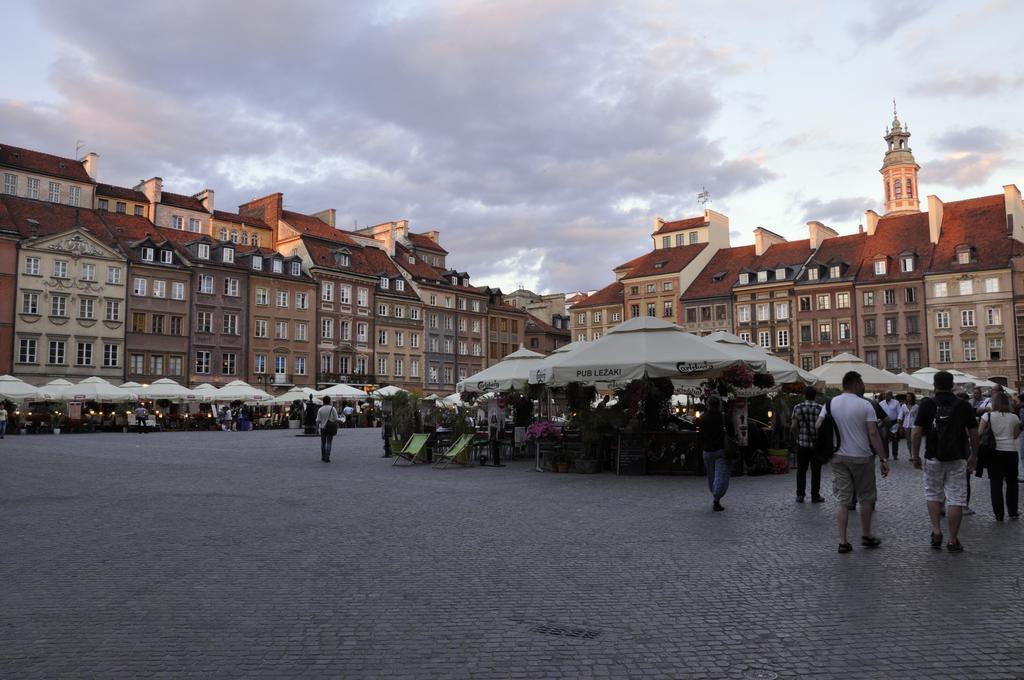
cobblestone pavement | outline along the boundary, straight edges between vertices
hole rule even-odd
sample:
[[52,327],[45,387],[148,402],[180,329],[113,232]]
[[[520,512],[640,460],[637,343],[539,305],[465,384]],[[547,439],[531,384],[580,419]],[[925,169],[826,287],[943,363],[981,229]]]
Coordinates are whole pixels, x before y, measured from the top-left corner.
[[712,513],[703,479],[537,473],[523,460],[501,469],[396,468],[379,456],[379,430],[344,430],[330,465],[320,463],[316,439],[295,438],[291,432],[118,434],[7,437],[0,446],[0,678],[147,677],[519,678],[1024,678],[1020,579],[1024,523],[995,523],[987,501],[987,481],[974,480],[976,515],[966,519],[962,555],[931,550],[919,474],[903,459],[880,485],[879,550],[837,555],[833,504],[794,504],[794,475],[734,479],[722,513]]

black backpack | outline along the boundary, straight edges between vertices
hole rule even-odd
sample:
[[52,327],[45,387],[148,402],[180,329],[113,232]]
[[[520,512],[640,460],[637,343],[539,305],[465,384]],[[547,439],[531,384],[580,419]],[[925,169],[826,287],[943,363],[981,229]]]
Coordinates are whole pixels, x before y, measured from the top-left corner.
[[828,462],[839,449],[841,444],[841,439],[838,428],[832,415],[830,409],[831,399],[824,406],[825,415],[821,424],[817,431],[814,449],[814,455],[816,460],[823,462]]
[[959,418],[955,416],[955,410],[959,400],[944,404],[935,399],[936,411],[932,427],[932,434],[935,443],[932,457],[940,461],[952,461],[963,459],[965,454],[962,438],[957,430],[958,426],[962,429],[962,424]]

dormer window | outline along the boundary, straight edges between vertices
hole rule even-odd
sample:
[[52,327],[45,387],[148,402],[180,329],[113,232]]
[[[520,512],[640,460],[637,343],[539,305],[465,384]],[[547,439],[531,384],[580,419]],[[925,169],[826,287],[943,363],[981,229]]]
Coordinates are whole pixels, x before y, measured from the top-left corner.
[[404,279],[398,279],[395,283],[395,289],[399,291],[404,291],[405,289],[405,283]]
[[689,244],[697,244],[699,236],[697,231],[692,231],[694,232],[689,232]]
[[296,261],[291,263],[291,268],[290,266],[292,276],[301,276],[301,263]]
[[914,255],[905,255],[901,257],[901,268],[902,272],[912,272],[915,267],[915,259]]
[[819,279],[819,271],[817,267],[813,266],[808,269],[807,274],[807,280],[813,281]]
[[263,260],[262,256],[258,255],[254,255],[252,258],[252,268],[255,270],[263,270]]
[[783,280],[787,278],[787,272],[786,268],[777,268],[775,271],[775,276],[776,280]]
[[972,247],[967,245],[962,245],[957,247],[956,252],[956,263],[961,265],[965,264],[969,264],[974,260]]
[[873,268],[874,275],[879,276],[884,276],[886,273],[886,262],[884,259],[874,261]]
[[837,279],[841,277],[841,265],[831,265],[829,269],[829,276],[833,279]]
[[338,266],[343,267],[347,267],[351,265],[351,259],[350,252],[346,249],[342,249],[335,252],[335,259]]
[[415,256],[411,255],[409,255],[408,259],[408,263],[410,264],[414,264],[416,263],[416,259]]
[[768,279],[768,270],[762,270],[757,272],[757,282],[766,282]]
[[452,276],[451,279],[451,284],[454,285],[458,285],[458,277],[456,276]]
[[282,260],[275,258],[272,261],[272,269],[273,273],[283,273],[283,267]]
[[143,247],[141,250],[141,257],[143,261],[150,262],[154,261],[154,249],[150,247]]
[[222,251],[222,261],[226,263],[234,263],[234,252],[235,252],[233,248],[224,248]]
[[739,278],[739,283],[744,285],[749,283],[750,281],[749,273],[743,272],[745,273],[740,273]]
[[379,282],[380,288],[384,289],[388,289],[390,284],[388,277],[384,276],[380,276]]
[[197,251],[197,258],[206,260],[210,259],[210,245],[203,243],[198,244]]
[[661,261],[663,262],[657,262],[653,265],[655,269],[660,269],[664,267],[665,266],[665,262]]
[[165,264],[173,264],[173,253],[169,250],[161,250],[160,255],[161,262]]
[[723,280],[726,276],[728,272],[722,271],[715,273],[712,278],[714,282],[719,282]]

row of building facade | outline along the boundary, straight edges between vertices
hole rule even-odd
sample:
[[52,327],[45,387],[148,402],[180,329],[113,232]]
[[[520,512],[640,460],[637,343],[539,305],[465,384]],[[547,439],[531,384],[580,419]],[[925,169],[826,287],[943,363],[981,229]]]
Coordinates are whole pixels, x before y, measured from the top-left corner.
[[166,376],[188,385],[221,385],[239,378],[277,393],[295,386],[326,386],[338,383],[389,385],[431,392],[451,392],[458,381],[483,369],[525,344],[546,352],[569,342],[567,324],[540,318],[505,300],[501,290],[471,285],[469,274],[449,268],[438,232],[414,233],[404,219],[354,231],[337,229],[333,209],[310,215],[286,210],[280,192],[251,201],[232,213],[216,209],[212,189],[188,196],[163,191],[161,178],[151,178],[130,189],[97,182],[97,154],[74,160],[0,144],[0,359],[0,370],[39,385],[57,377],[73,380],[97,374],[112,381],[149,382]]
[[573,340],[593,340],[624,319],[645,315],[669,318],[693,333],[728,331],[810,371],[841,352],[854,353],[876,367],[900,373],[930,366],[953,368],[1020,387],[1024,353],[1024,203],[1016,185],[1005,185],[998,194],[945,203],[936,196],[928,196],[925,211],[920,208],[918,169],[909,145],[910,131],[895,117],[884,138],[888,145],[882,165],[884,215],[868,210],[858,233],[842,235],[817,220],[807,223],[808,238],[792,242],[765,228],[754,229],[754,245],[729,247],[729,218],[707,208],[702,216],[669,222],[655,218],[652,251],[614,268],[614,281],[570,307]]

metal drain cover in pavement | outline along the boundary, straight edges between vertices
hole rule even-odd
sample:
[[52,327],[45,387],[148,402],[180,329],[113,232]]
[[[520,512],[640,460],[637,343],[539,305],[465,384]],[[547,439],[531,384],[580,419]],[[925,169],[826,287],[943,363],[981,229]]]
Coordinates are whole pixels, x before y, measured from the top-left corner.
[[604,635],[604,631],[573,626],[569,626],[548,624],[541,624],[530,628],[531,632],[554,636],[578,639],[596,640],[600,638]]
[[774,672],[766,670],[749,670],[744,673],[745,680],[775,680],[778,678],[778,674]]

